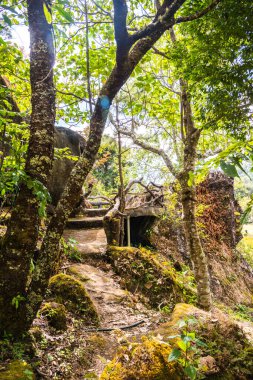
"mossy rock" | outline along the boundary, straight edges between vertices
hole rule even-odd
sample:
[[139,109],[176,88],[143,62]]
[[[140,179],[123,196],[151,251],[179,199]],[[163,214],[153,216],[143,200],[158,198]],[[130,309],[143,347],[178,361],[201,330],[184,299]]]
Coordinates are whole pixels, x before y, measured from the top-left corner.
[[53,327],[54,328],[59,331],[68,329],[67,328],[67,323],[66,310],[64,306],[64,305],[54,302],[47,302],[42,308],[40,313],[46,317],[48,321],[49,326]]
[[99,318],[96,310],[87,292],[82,283],[71,276],[61,273],[54,276],[50,279],[49,286],[49,291],[51,296],[55,301],[64,305],[68,311],[72,312],[84,318],[85,323],[90,324],[99,325]]
[[179,321],[193,316],[197,322],[189,328],[196,333],[196,338],[201,340],[206,345],[201,348],[201,358],[211,357],[214,358],[217,369],[217,373],[212,374],[206,373],[203,368],[204,375],[208,375],[208,379],[216,380],[217,379],[232,380],[236,379],[247,380],[252,379],[253,367],[253,347],[252,342],[248,340],[246,336],[238,324],[227,315],[219,310],[214,308],[211,312],[206,312],[191,305],[181,303],[176,305],[172,314],[170,321],[161,325],[153,334],[154,337],[159,336],[159,339],[170,342],[172,346],[176,344],[177,338],[171,339],[168,337],[180,334]]
[[136,290],[148,298],[149,302],[152,307],[157,307],[161,304],[174,306],[178,302],[185,301],[189,299],[194,300],[196,299],[196,290],[187,285],[180,282],[175,268],[166,261],[162,262],[157,254],[141,247],[140,249],[129,247],[115,247],[110,246],[107,251],[108,257],[116,273],[120,275],[124,282],[125,287],[132,292],[136,292]]
[[12,361],[9,363],[4,371],[0,371],[0,380],[35,380],[35,375],[33,372],[32,368],[26,361],[22,360],[14,360],[16,361]]
[[171,352],[171,348],[168,344],[159,342],[152,339],[143,338],[143,342],[140,344],[132,344],[127,347],[122,347],[118,354],[115,357],[105,368],[99,380],[169,380],[181,380],[183,377],[183,373],[178,363],[174,362],[168,362],[168,357]]

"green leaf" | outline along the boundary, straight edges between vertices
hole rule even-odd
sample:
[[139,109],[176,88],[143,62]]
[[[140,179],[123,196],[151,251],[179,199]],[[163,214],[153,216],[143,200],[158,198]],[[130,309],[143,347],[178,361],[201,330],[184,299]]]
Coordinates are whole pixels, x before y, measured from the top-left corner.
[[236,167],[234,166],[236,165],[223,161],[225,160],[221,160],[220,162],[220,166],[224,173],[231,177],[235,178],[236,177],[240,178],[239,177]]
[[195,380],[197,375],[197,371],[195,367],[191,365],[187,365],[184,369],[185,374],[192,380]]
[[195,176],[193,172],[191,170],[189,173],[189,178],[187,183],[189,187],[190,186],[191,187],[193,185]]
[[47,4],[43,2],[43,8],[45,17],[48,24],[52,24],[52,16],[51,11],[47,5]]
[[6,23],[10,26],[12,26],[12,22],[8,16],[7,15],[3,15],[3,19],[5,22]]
[[188,348],[189,344],[184,342],[184,341],[181,340],[177,342],[178,347],[184,352],[186,352],[187,348]]
[[5,9],[11,12],[16,14],[17,15],[18,15],[18,11],[17,13],[16,10],[12,7],[4,5],[1,4],[1,8]]
[[181,353],[179,349],[173,349],[170,354],[168,358],[168,360],[169,362],[177,360],[181,355]]
[[74,19],[73,19],[71,14],[63,9],[63,8],[59,6],[55,6],[56,10],[57,9],[60,14],[61,15],[68,21],[71,23],[74,23]]
[[178,327],[181,328],[186,326],[186,322],[184,320],[180,320],[178,323]]

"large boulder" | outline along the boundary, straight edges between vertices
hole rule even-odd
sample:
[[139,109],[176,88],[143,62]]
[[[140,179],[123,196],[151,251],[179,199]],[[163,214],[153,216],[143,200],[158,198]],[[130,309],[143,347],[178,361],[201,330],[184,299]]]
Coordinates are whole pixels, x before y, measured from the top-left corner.
[[[73,168],[75,164],[74,160],[67,158],[62,158],[60,159],[55,159],[53,165],[52,171],[49,180],[48,188],[52,199],[52,204],[55,205],[58,203],[67,181]],[[55,130],[55,148],[69,148],[71,155],[75,157],[79,157],[85,149],[85,140],[79,133],[68,128],[62,127],[56,127]]]
[[71,276],[67,275],[63,273],[59,273],[51,278],[49,282],[49,298],[58,303],[63,304],[68,311],[73,313],[81,317],[86,324],[99,325],[99,317],[94,305],[90,297],[82,283]]
[[137,292],[144,297],[151,306],[156,308],[162,305],[168,308],[174,307],[175,303],[183,300],[187,302],[196,302],[196,291],[195,286],[190,275],[179,272],[162,256],[153,251],[144,248],[120,247],[110,246],[107,250],[107,256],[112,265],[114,270],[121,278],[121,284],[131,292]]

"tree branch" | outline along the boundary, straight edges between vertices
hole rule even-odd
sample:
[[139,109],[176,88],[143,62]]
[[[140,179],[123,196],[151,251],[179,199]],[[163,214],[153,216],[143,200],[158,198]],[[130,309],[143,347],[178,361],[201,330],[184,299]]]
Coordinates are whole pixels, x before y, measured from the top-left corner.
[[113,0],[114,8],[114,24],[115,38],[117,45],[116,61],[118,66],[124,63],[124,60],[127,56],[130,48],[129,41],[129,36],[126,23],[128,11],[126,0]]
[[165,163],[172,175],[177,179],[178,173],[169,157],[165,152],[163,149],[160,149],[150,145],[138,139],[134,133],[132,132],[126,131],[121,129],[120,132],[126,136],[130,137],[132,139],[133,143],[143,148],[144,149],[162,157]]
[[184,22],[192,21],[198,19],[202,17],[206,14],[208,13],[216,7],[221,1],[222,0],[214,0],[210,5],[202,10],[197,12],[194,14],[188,16],[180,17],[175,20],[175,24],[178,24]]
[[130,36],[130,40],[131,46],[136,42],[141,39],[149,36],[153,33],[160,29],[166,30],[173,26],[175,22],[174,15],[179,8],[183,5],[186,0],[175,0],[173,1],[165,0],[159,8],[153,21],[142,29],[136,32]]

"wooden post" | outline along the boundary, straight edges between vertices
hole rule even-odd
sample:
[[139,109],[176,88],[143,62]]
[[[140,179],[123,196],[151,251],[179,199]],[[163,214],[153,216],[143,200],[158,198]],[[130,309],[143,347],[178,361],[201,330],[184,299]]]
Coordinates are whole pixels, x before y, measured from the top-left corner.
[[127,246],[129,246],[130,248],[131,244],[131,239],[130,224],[130,217],[128,214],[127,219]]

